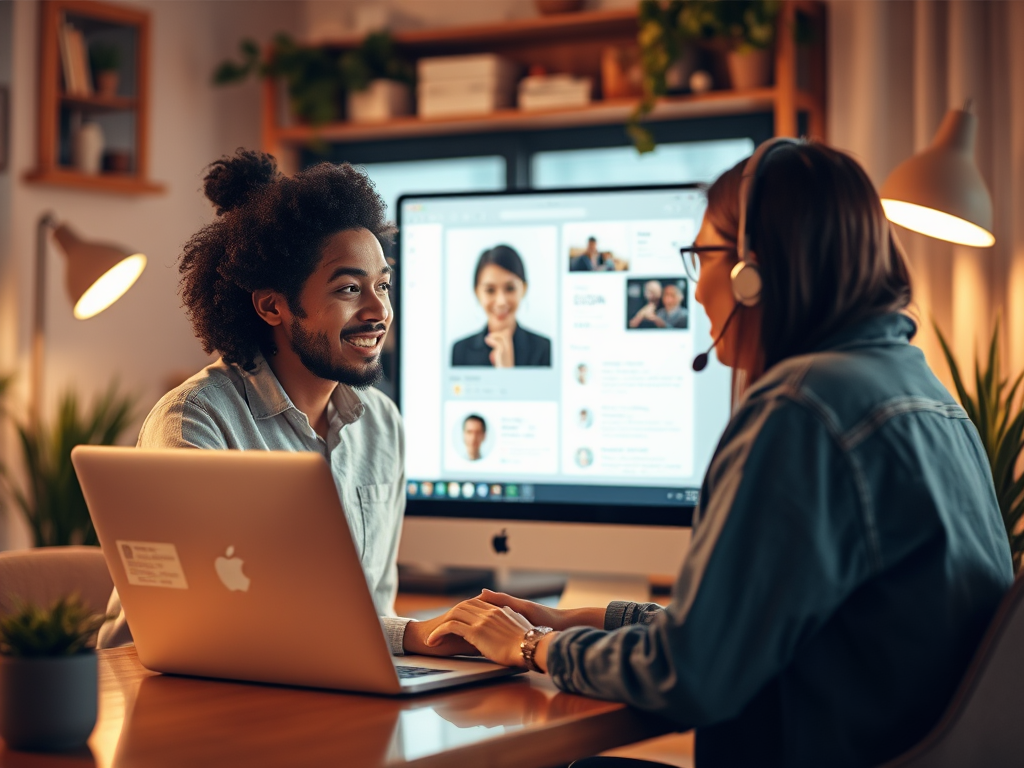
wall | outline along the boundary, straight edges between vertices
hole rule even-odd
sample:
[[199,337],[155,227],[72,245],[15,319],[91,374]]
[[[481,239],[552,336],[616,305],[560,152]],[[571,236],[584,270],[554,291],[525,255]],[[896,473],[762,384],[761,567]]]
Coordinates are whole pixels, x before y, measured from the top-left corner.
[[[144,415],[175,379],[179,381],[208,363],[180,305],[176,262],[183,243],[212,217],[212,210],[201,194],[202,170],[209,162],[239,146],[259,146],[259,95],[257,83],[218,90],[209,85],[210,75],[219,60],[234,53],[239,39],[248,34],[264,40],[279,29],[294,31],[295,4],[287,2],[195,2],[191,0],[153,0],[131,3],[152,13],[150,174],[167,189],[162,196],[119,196],[28,184],[21,179],[35,160],[36,83],[39,7],[37,2],[0,3],[0,83],[7,51],[13,60],[11,174],[0,176],[0,372],[14,369],[21,374],[18,402],[24,402],[28,366],[35,223],[41,214],[50,210],[85,237],[117,242],[146,253],[150,262],[136,285],[115,305],[90,321],[75,321],[63,285],[63,257],[55,247],[50,248],[46,322],[45,401],[51,408],[61,392],[70,387],[90,397],[116,378],[124,389],[138,394],[140,412]],[[10,512],[6,524],[0,524],[0,549],[27,545],[23,521]],[[4,44],[4,18],[10,18],[12,45]]]
[[1004,359],[1016,373],[1024,367],[1024,304],[1019,300],[1024,286],[1024,226],[1020,213],[1024,200],[1024,50],[1017,44],[1024,32],[1024,4],[999,2],[844,2],[840,0],[829,3],[829,142],[854,154],[879,186],[898,163],[928,146],[948,109],[959,108],[970,98],[977,123],[976,162],[993,199],[995,247],[985,249],[956,246],[899,229],[913,269],[916,309],[922,322],[916,342],[924,351],[934,371],[950,387],[951,379],[931,322],[939,324],[962,368],[969,368],[976,351],[987,347],[994,321],[1001,313],[1004,323]]

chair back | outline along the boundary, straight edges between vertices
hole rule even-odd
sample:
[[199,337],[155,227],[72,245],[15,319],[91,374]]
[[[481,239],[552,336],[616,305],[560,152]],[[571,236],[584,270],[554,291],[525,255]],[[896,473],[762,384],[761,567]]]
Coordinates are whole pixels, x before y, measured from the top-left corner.
[[113,583],[100,548],[89,546],[64,546],[0,552],[0,615],[9,613],[19,599],[45,606],[70,593],[77,592],[87,607],[98,613],[104,613],[113,588]]
[[1015,768],[1024,764],[1024,744],[1017,734],[1024,712],[1021,697],[1024,692],[1024,577],[1020,576],[1003,599],[952,701],[942,718],[925,739],[905,754],[887,764],[882,768],[964,768],[968,766],[984,766],[988,768]]

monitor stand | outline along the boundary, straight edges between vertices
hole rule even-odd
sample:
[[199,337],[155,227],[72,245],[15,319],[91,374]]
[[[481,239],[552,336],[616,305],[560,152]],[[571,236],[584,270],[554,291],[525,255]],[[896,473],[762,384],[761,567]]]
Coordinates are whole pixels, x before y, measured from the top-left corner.
[[607,606],[611,601],[649,602],[651,598],[651,585],[649,579],[643,576],[615,575],[574,575],[569,578],[558,602],[558,608],[564,609]]

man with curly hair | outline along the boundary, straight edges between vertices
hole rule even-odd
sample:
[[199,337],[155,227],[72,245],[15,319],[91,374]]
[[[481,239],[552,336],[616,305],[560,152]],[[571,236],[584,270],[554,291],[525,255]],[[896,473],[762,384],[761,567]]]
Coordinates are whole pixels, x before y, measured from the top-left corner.
[[[397,588],[396,558],[404,508],[404,446],[401,419],[392,401],[371,386],[382,377],[380,353],[393,318],[390,294],[392,273],[381,248],[395,230],[385,219],[385,207],[368,178],[348,165],[320,164],[290,177],[281,175],[272,156],[241,150],[212,164],[203,191],[216,207],[217,218],[186,243],[180,265],[182,298],[193,327],[207,353],[219,352],[221,358],[163,397],[145,420],[137,445],[144,448],[176,448],[317,451],[329,462],[377,610],[394,653],[435,652],[422,642],[437,622],[411,622],[394,616],[393,603]],[[132,641],[123,613],[100,634],[101,647]],[[445,653],[473,650],[462,640],[453,638]],[[116,590],[110,608],[120,611]]]

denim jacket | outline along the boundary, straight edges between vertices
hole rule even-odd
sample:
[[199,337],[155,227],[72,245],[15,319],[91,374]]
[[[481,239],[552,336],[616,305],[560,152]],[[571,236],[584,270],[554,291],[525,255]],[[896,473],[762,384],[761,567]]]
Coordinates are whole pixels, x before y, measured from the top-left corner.
[[626,702],[697,729],[697,766],[870,766],[897,755],[923,736],[942,713],[1012,577],[1009,549],[986,456],[975,428],[909,342],[916,326],[904,315],[886,313],[842,333],[813,353],[785,360],[768,371],[746,394],[720,441],[704,481],[690,549],[668,606],[613,603],[606,612],[606,630],[577,628],[559,634],[549,646],[548,671],[561,689]]

